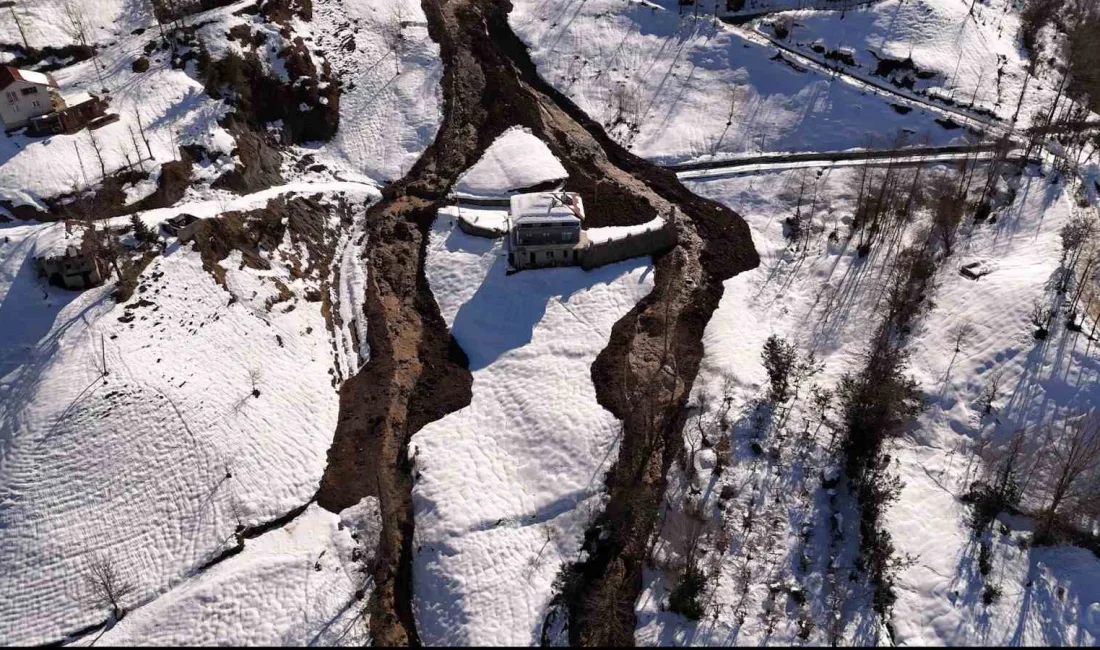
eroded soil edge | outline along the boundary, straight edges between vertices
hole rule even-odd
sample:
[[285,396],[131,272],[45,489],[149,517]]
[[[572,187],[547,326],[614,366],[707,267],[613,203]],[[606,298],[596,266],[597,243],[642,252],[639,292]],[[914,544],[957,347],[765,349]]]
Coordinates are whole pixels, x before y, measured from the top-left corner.
[[539,78],[525,48],[507,24],[508,0],[423,0],[431,34],[440,46],[443,63],[444,119],[437,136],[407,176],[384,189],[382,200],[367,211],[365,262],[368,272],[366,311],[371,360],[341,387],[339,420],[317,503],[336,512],[371,494],[379,498],[383,527],[374,575],[375,588],[368,608],[373,642],[378,645],[418,644],[412,608],[412,482],[406,451],[410,437],[424,425],[470,403],[472,382],[464,355],[447,330],[423,272],[429,228],[452,183],[502,131],[515,124],[527,127],[544,140],[570,173],[566,188],[583,194],[592,226],[635,224],[679,207],[679,246],[656,261],[655,290],[614,327],[610,344],[592,369],[599,401],[626,423],[619,459],[610,481],[610,504],[599,525],[609,532],[580,571],[576,603],[597,603],[605,597],[630,605],[587,615],[586,608],[570,606],[570,637],[576,643],[633,643],[633,603],[640,590],[645,541],[654,526],[668,466],[679,447],[680,412],[699,367],[703,331],[722,294],[722,280],[759,263],[746,224],[731,210],[687,192],[674,175],[631,154],[609,139],[595,122]]

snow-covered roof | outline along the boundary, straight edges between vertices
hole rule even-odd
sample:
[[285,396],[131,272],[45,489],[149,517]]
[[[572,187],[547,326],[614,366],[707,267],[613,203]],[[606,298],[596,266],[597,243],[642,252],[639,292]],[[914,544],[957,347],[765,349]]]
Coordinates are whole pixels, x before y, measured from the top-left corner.
[[71,107],[76,106],[93,99],[92,95],[83,91],[70,91],[61,93],[62,98],[65,102],[66,106]]
[[526,128],[513,127],[502,134],[488,147],[480,159],[460,176],[455,187],[457,193],[482,196],[501,195],[547,182],[567,178],[567,172],[545,143]]
[[[71,256],[78,252],[83,240],[84,230],[83,226],[75,225],[67,229],[65,222],[57,222],[39,232],[34,242],[33,254],[36,259],[60,257],[67,255]],[[74,248],[76,252],[70,253],[69,248]]]
[[57,88],[58,84],[54,81],[52,77],[43,73],[17,68],[10,66],[0,67],[0,90],[18,81],[24,81],[29,83]]
[[[526,221],[533,221],[546,222],[550,221],[569,222],[583,220],[584,211],[581,197],[577,193],[567,192],[541,192],[515,195],[510,198],[510,214],[517,224]],[[573,206],[564,204],[566,200],[573,202]]]

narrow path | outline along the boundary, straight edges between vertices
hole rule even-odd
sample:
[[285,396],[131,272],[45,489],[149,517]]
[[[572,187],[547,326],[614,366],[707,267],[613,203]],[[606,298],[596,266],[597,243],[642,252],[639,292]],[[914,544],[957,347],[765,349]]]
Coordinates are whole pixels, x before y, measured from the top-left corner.
[[605,524],[612,533],[585,575],[584,590],[613,591],[631,606],[612,628],[589,625],[604,613],[579,614],[571,628],[585,644],[633,640],[633,602],[640,590],[644,543],[655,523],[667,468],[679,446],[680,410],[689,393],[702,353],[701,334],[722,293],[722,280],[759,263],[745,222],[729,209],[688,192],[671,173],[633,155],[609,139],[597,123],[539,78],[523,44],[509,28],[507,0],[423,0],[430,33],[439,44],[443,63],[444,119],[437,136],[407,176],[384,189],[382,200],[368,210],[365,250],[369,362],[342,386],[339,422],[318,496],[318,504],[336,512],[370,494],[379,497],[383,526],[369,611],[373,643],[380,645],[414,645],[419,643],[412,609],[413,519],[408,441],[422,426],[470,403],[471,379],[464,355],[444,324],[423,272],[429,228],[455,180],[508,126],[526,126],[543,139],[568,170],[567,189],[583,194],[593,226],[638,224],[679,208],[680,245],[656,261],[656,289],[612,330],[611,342],[592,370],[601,403],[627,422]]
[[825,61],[809,55],[757,29],[751,29],[731,21],[723,19],[725,25],[744,39],[758,44],[774,46],[793,59],[799,64],[831,76],[837,77],[853,86],[870,89],[874,92],[888,95],[901,105],[926,109],[957,120],[962,124],[980,130],[988,130],[998,134],[1008,131],[1003,125],[991,120],[984,119],[962,110],[940,104],[911,93],[892,87],[887,83],[856,74],[841,67],[834,66]]

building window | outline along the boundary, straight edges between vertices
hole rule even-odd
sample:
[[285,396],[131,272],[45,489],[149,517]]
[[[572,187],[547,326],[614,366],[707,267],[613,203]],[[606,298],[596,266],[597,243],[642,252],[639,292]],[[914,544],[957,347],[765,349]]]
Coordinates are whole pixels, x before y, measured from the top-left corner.
[[38,87],[28,87],[21,90],[22,95],[26,96],[36,94],[38,93]]
[[13,91],[8,91],[6,94],[9,103],[15,103],[19,100],[17,94]]
[[38,100],[34,100],[33,102],[32,100],[32,106],[35,108],[39,108],[40,106],[40,104]]

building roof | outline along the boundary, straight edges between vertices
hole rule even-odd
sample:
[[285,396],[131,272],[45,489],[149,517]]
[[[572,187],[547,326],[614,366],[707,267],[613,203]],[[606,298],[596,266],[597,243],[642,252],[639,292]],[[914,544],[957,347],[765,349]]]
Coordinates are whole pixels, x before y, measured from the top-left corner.
[[84,91],[77,91],[64,92],[60,93],[67,107],[74,107],[95,99],[93,95]]
[[43,85],[55,88],[59,87],[57,83],[50,75],[38,72],[23,69],[19,69],[11,66],[0,66],[0,90],[18,81],[22,81],[38,85]]
[[[580,195],[570,192],[540,192],[514,195],[510,200],[510,214],[517,224],[526,221],[551,222],[578,222],[584,219],[583,204]],[[570,201],[572,205],[566,204]]]

